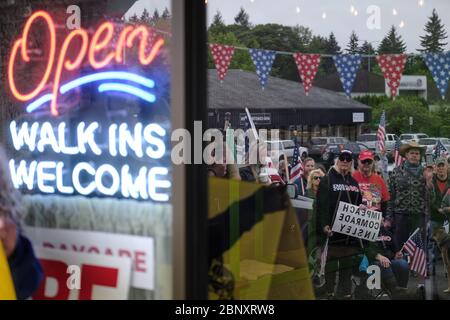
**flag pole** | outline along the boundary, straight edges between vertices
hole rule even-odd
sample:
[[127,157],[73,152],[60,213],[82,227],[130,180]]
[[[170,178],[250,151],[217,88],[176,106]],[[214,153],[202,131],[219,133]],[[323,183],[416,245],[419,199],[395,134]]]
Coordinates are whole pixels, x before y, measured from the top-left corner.
[[290,183],[290,177],[287,163],[287,159],[286,154],[283,154],[284,158],[284,164],[286,175],[287,183]]

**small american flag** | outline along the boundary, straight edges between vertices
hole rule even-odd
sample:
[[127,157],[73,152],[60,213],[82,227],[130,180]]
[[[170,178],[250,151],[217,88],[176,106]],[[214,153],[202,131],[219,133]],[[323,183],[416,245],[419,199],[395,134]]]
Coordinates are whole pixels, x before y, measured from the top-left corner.
[[301,159],[300,157],[299,148],[297,144],[296,144],[294,149],[292,161],[291,166],[290,179],[290,183],[294,183],[297,179],[300,179],[304,172],[303,164]]
[[384,152],[385,150],[385,141],[386,137],[385,124],[386,120],[385,113],[384,110],[381,116],[377,134],[377,148],[380,153]]
[[404,160],[404,159],[400,154],[400,149],[401,141],[399,140],[397,140],[395,144],[394,151],[394,166],[397,167],[401,166]]
[[426,256],[424,249],[424,245],[418,228],[407,241],[404,246],[404,250],[409,254],[411,259],[410,264],[410,269],[416,272],[425,277],[427,273],[426,271],[427,267]]
[[439,157],[444,156],[448,156],[449,154],[446,148],[439,139],[438,142],[436,144],[433,154],[433,161],[434,161]]

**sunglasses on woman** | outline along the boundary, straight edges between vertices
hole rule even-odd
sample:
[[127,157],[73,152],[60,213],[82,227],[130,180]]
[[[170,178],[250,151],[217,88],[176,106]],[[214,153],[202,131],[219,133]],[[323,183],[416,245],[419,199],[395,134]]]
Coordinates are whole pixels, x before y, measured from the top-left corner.
[[362,160],[361,163],[364,164],[372,164],[373,162],[373,160],[369,159],[364,159],[366,160]]
[[323,177],[318,176],[316,176],[312,178],[314,179],[312,180],[319,180]]
[[338,159],[341,161],[350,162],[352,161],[352,156],[348,154],[341,154]]

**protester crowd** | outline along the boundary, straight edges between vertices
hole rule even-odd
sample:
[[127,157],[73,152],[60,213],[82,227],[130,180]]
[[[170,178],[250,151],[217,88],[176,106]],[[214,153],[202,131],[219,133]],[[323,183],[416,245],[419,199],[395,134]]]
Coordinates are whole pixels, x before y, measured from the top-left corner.
[[[421,162],[426,149],[414,142],[401,145],[400,154],[404,161],[388,175],[379,164],[380,156],[368,150],[360,153],[355,167],[353,153],[348,150],[341,150],[332,167],[326,173],[323,167],[310,158],[303,159],[301,175],[293,178],[296,163],[287,163],[287,159],[282,159],[276,168],[269,162],[262,166],[254,165],[242,166],[238,169],[236,165],[222,165],[228,168],[228,177],[267,184],[294,184],[298,195],[313,199],[313,208],[307,211],[307,218],[299,218],[303,228],[307,252],[311,259],[323,267],[322,273],[315,273],[313,277],[323,277],[325,281],[313,281],[324,286],[316,287],[318,296],[323,296],[328,299],[363,299],[376,297],[368,289],[365,281],[371,275],[366,272],[368,264],[380,266],[381,278],[381,290],[393,299],[417,299],[424,298],[422,286],[410,286],[410,276],[417,277],[422,284],[429,276],[435,276],[437,263],[443,263],[447,279],[450,271],[449,264],[450,237],[448,233],[448,222],[450,215],[450,203],[449,160],[444,156],[436,158],[432,166],[424,167]],[[332,231],[340,201],[358,206],[362,210],[374,210],[382,213],[378,239],[374,242]],[[417,257],[407,243],[412,243],[425,253],[424,262],[419,263]],[[450,279],[447,287],[443,292],[450,293]],[[359,286],[355,283],[354,279],[359,279]]]

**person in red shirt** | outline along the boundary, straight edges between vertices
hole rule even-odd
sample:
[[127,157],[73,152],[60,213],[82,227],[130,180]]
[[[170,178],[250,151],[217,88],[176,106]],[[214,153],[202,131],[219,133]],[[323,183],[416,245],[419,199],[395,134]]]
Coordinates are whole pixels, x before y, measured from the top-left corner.
[[374,162],[374,155],[371,151],[367,150],[360,153],[358,163],[358,170],[353,173],[353,176],[358,183],[362,194],[362,203],[372,210],[381,211],[384,217],[386,212],[387,202],[391,199],[385,182],[381,176],[375,173]]

